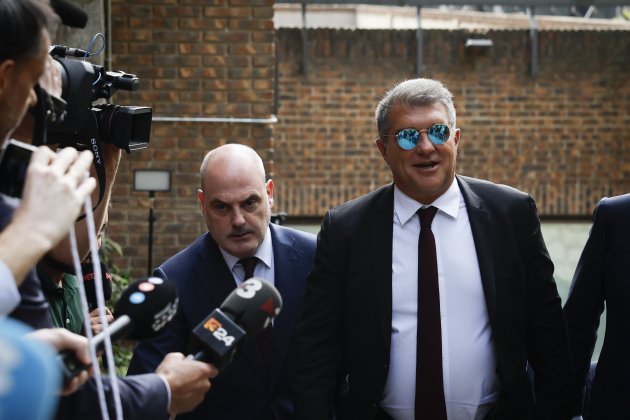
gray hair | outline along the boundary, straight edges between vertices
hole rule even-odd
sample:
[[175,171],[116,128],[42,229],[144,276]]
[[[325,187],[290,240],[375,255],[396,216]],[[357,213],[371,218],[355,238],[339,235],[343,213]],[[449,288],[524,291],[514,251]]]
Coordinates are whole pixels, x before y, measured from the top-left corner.
[[451,92],[440,82],[436,80],[423,78],[417,78],[403,81],[397,84],[385,94],[377,106],[375,112],[375,118],[380,139],[385,139],[390,129],[388,117],[391,109],[396,105],[411,106],[428,106],[438,103],[443,105],[446,109],[448,121],[449,127],[456,127],[456,113]]

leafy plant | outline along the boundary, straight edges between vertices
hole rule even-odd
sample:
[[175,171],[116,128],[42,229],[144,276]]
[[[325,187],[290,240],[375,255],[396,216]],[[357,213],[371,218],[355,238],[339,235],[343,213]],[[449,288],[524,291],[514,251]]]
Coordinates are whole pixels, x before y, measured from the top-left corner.
[[[121,245],[107,236],[105,236],[100,251],[102,263],[104,263],[112,277],[112,295],[108,305],[109,309],[114,313],[114,308],[120,297],[129,284],[131,276],[129,269],[119,267],[113,263],[112,256],[114,255],[123,256]],[[118,341],[112,343],[115,364],[118,375],[125,376],[132,356],[134,343],[127,341]]]

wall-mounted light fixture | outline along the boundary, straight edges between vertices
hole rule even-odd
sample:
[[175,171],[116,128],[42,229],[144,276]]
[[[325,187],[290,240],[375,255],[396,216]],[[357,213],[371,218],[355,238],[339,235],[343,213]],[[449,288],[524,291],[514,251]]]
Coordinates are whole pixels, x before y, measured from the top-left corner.
[[145,169],[137,169],[133,171],[134,181],[134,191],[145,191],[149,193],[150,202],[149,223],[148,254],[148,261],[147,276],[152,276],[152,257],[153,235],[153,224],[156,219],[154,215],[154,202],[155,192],[167,192],[171,191],[171,170]]
[[493,41],[490,39],[480,39],[468,38],[465,42],[465,48],[488,48],[493,46]]
[[171,190],[171,170],[143,169],[136,169],[134,172],[134,191],[161,192],[167,192]]

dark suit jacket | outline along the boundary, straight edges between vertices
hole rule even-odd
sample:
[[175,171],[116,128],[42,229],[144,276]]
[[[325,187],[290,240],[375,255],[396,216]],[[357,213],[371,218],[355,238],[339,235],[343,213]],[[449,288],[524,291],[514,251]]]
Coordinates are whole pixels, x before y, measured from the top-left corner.
[[[137,419],[166,420],[168,416],[168,395],[166,386],[161,378],[155,374],[148,374],[144,375],[136,375],[118,379],[123,418],[128,419]],[[61,399],[57,410],[56,419],[60,420],[79,419],[97,419],[101,418],[95,379],[91,377],[78,391]],[[109,377],[104,377],[104,387],[108,410],[109,418],[116,419],[115,406],[111,389],[111,382]]]
[[[298,324],[297,355],[294,378],[296,418],[317,420],[330,419],[337,404],[337,418],[374,419],[380,403],[390,364],[390,335],[392,319],[392,256],[393,186],[389,185],[329,211],[321,227],[313,269],[308,277],[303,310]],[[568,394],[570,371],[568,341],[559,297],[553,277],[553,267],[542,237],[535,204],[531,197],[510,187],[458,176],[457,179],[465,201],[474,240],[497,357],[497,372],[502,388],[500,399],[489,416],[494,419],[547,418],[556,420],[568,417]],[[528,361],[536,371],[536,406],[526,368]]]
[[592,385],[590,397],[590,408],[584,413],[586,419],[630,419],[630,199],[628,195],[602,199],[595,210],[590,234],[577,266],[568,298],[564,308],[568,326],[576,380],[574,409],[577,414],[582,409],[582,394],[588,373],[601,315],[605,304],[607,313],[605,337]]
[[[256,340],[249,340],[219,376],[212,380],[212,385],[203,403],[192,412],[180,416],[186,419],[241,420],[288,419],[292,417],[293,404],[289,389],[287,361],[291,356],[295,325],[303,295],[305,278],[310,269],[315,250],[315,235],[271,224],[270,229],[274,255],[275,285],[283,297],[283,308],[274,322],[272,372],[268,375]],[[237,285],[216,243],[208,233],[200,237],[188,247],[167,261],[156,270],[157,275],[177,283],[180,301],[178,313],[159,336],[153,339],[138,343],[130,365],[129,373],[152,372],[166,353],[176,351],[187,353],[191,331],[217,307]]]

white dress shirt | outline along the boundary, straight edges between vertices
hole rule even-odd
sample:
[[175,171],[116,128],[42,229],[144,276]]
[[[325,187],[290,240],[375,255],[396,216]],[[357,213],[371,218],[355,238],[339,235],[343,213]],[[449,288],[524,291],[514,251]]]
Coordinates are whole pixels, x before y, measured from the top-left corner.
[[[271,235],[269,227],[268,227],[263,241],[258,248],[254,255],[260,260],[256,265],[254,269],[254,276],[265,280],[274,286],[274,266],[273,249]],[[244,280],[245,272],[239,258],[231,255],[220,247],[219,248],[224,258],[234,277],[237,286],[241,284]]]
[[495,353],[475,247],[466,207],[458,185],[455,179],[450,188],[440,197],[432,203],[419,203],[407,196],[395,187],[394,206],[392,261],[392,322],[390,366],[381,406],[394,420],[414,420],[418,287],[418,243],[420,224],[416,211],[425,204],[439,208],[431,225],[436,243],[440,300],[444,392],[448,419],[473,420],[483,418],[498,398],[500,387],[496,373]]

